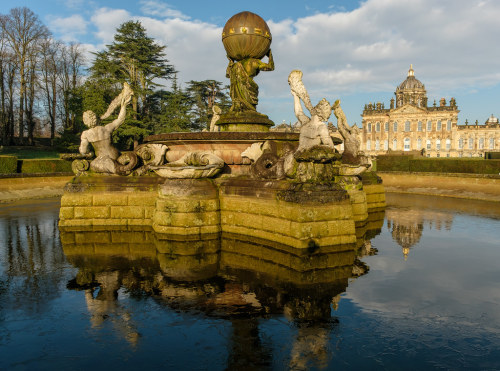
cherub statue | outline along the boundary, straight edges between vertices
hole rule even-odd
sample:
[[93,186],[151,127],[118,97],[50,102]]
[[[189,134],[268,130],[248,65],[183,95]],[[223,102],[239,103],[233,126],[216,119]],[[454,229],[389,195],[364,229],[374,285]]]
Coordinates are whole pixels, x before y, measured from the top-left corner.
[[213,115],[211,121],[209,131],[214,132],[212,131],[216,131],[215,123],[220,119],[220,114],[221,116],[222,111],[220,107],[216,105],[213,105],[212,108]]
[[[313,108],[308,94],[302,82],[302,72],[299,70],[295,70],[290,73],[288,80],[291,88],[291,92],[294,98],[294,110],[297,118],[301,124],[298,151],[311,148],[311,147],[321,145],[329,147],[333,150],[334,146],[332,139],[329,134],[327,126],[325,123],[331,115],[331,104],[324,98]],[[304,114],[301,104],[301,99],[311,115],[311,118]]]
[[[96,158],[90,164],[91,170],[100,173],[105,173],[114,174],[118,173],[117,169],[121,164],[116,161],[120,155],[119,151],[111,144],[111,134],[125,121],[126,111],[126,107],[130,102],[132,98],[133,92],[128,84],[124,83],[123,91],[117,96],[109,106],[105,114],[99,117],[92,111],[87,111],[83,113],[83,122],[89,129],[82,132],[79,152],[83,155],[90,154],[89,145],[92,145]],[[121,107],[118,117],[113,122],[100,127],[99,122],[111,115],[119,104]]]

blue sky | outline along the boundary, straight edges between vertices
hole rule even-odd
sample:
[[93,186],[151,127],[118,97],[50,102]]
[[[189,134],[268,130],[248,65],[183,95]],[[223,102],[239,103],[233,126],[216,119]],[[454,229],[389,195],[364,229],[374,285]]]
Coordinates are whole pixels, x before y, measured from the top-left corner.
[[247,10],[258,14],[268,22],[273,36],[272,48],[276,66],[276,71],[262,73],[255,79],[260,87],[258,111],[269,115],[276,123],[295,121],[287,77],[292,69],[301,69],[304,73],[304,82],[314,103],[325,97],[331,102],[339,98],[350,123],[361,123],[360,115],[365,103],[381,101],[388,105],[397,85],[405,79],[409,66],[413,64],[415,76],[425,84],[430,102],[455,97],[460,110],[459,123],[479,121],[483,122],[492,114],[499,117],[500,75],[498,64],[500,53],[498,34],[500,14],[500,0],[370,0],[364,1],[342,0],[253,0],[250,7],[244,8],[236,1],[120,0],[1,0],[0,13],[6,13],[13,7],[26,6],[35,12],[59,40],[80,42],[87,51],[90,62],[91,52],[101,50],[111,42],[116,28],[122,23],[131,19],[140,20],[150,36],[167,46],[167,57],[179,72],[180,83],[192,80],[214,79],[228,84],[225,77],[226,57],[220,38],[223,25],[234,13]]

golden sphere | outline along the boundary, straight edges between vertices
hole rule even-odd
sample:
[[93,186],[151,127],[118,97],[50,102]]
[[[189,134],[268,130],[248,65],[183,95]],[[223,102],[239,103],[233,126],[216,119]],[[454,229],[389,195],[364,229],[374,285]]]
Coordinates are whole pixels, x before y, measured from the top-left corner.
[[245,11],[232,16],[226,23],[223,29],[222,38],[223,44],[227,54],[231,58],[238,61],[247,58],[254,58],[261,59],[267,54],[270,48],[272,37],[267,23],[258,15],[251,12]]

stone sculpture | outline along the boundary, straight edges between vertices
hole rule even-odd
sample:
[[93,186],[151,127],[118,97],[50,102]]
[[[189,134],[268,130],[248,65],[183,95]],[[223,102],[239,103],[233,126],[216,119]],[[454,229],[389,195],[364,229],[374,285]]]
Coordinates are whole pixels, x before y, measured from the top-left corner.
[[168,163],[162,166],[151,166],[150,168],[158,175],[165,178],[174,179],[182,179],[205,178],[213,177],[221,171],[224,166],[224,161],[220,158],[212,153],[207,151],[193,151],[186,154],[176,161]]
[[[301,124],[298,151],[303,151],[319,145],[329,147],[333,152],[334,146],[325,123],[331,115],[331,106],[327,100],[323,98],[314,108],[312,105],[309,96],[302,82],[302,72],[299,70],[295,70],[290,73],[288,80],[291,88],[291,92],[294,98],[294,110],[297,118]],[[311,117],[306,116],[302,110],[301,99],[311,115]]]
[[[226,71],[226,77],[230,79],[230,94],[232,105],[228,113],[222,116],[217,124],[224,131],[268,131],[273,122],[265,115],[257,112],[258,96],[259,88],[254,78],[261,71],[273,71],[275,66],[270,46],[272,39],[268,25],[261,17],[253,13],[245,11],[237,14],[230,18],[223,29],[222,40],[229,61]],[[269,57],[267,63],[261,61],[265,56]]]
[[[111,143],[111,134],[125,121],[126,111],[126,107],[130,102],[132,98],[133,92],[128,84],[124,83],[123,91],[117,96],[109,106],[105,114],[99,117],[92,111],[86,111],[83,115],[83,122],[89,129],[82,132],[79,150],[81,155],[89,155],[91,151],[89,148],[91,144],[96,157],[90,164],[90,169],[97,173],[126,175],[137,163],[137,157],[133,154],[125,154],[121,157],[119,152]],[[121,108],[118,117],[112,122],[103,126],[99,126],[99,121],[109,117],[112,113],[120,104]]]
[[220,119],[220,114],[221,116],[222,111],[220,107],[216,105],[213,105],[212,108],[213,115],[211,121],[209,131],[214,132],[212,131],[216,131],[215,123]]

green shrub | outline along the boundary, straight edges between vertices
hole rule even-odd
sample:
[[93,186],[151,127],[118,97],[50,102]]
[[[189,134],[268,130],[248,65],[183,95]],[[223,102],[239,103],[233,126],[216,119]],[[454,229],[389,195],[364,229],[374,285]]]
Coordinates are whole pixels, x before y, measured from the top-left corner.
[[71,162],[58,159],[50,160],[24,159],[26,160],[22,160],[21,171],[23,173],[43,173],[66,172],[71,172]]
[[405,172],[409,171],[409,162],[411,158],[410,156],[377,156],[377,171],[401,171]]
[[500,174],[500,160],[490,160],[486,161],[483,159],[476,159],[446,158],[442,159],[434,158],[425,158],[421,159],[410,159],[410,172],[428,172],[451,173],[461,173],[484,174]]
[[500,152],[485,152],[485,159],[500,159]]
[[0,156],[0,173],[5,174],[16,173],[17,171],[17,164],[18,160],[16,156]]

